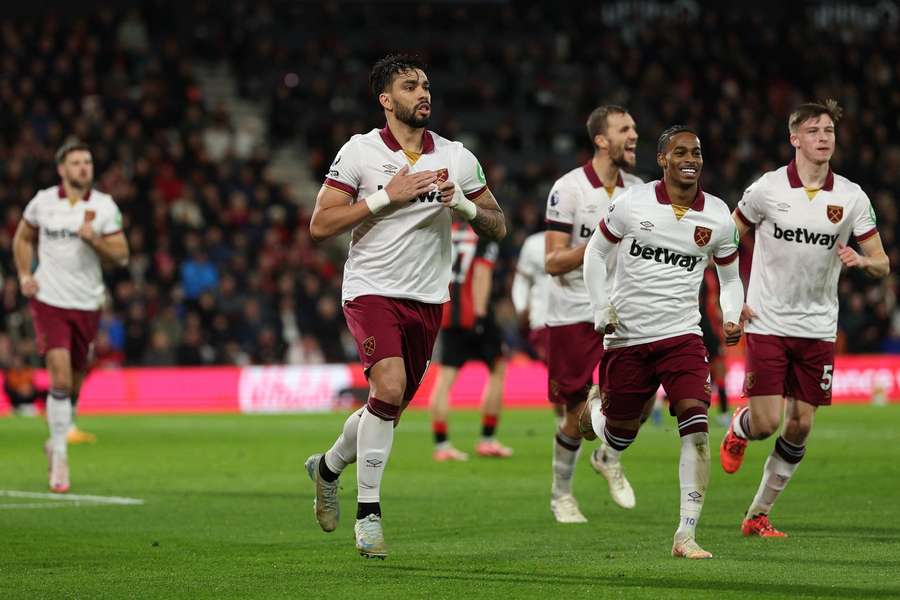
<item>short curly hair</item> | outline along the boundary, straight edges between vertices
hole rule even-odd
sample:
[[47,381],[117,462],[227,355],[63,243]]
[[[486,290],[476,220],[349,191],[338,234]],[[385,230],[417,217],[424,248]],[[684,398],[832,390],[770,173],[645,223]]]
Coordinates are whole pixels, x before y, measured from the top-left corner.
[[377,61],[373,66],[369,79],[369,83],[373,96],[377,99],[380,94],[388,89],[396,76],[409,71],[419,69],[424,71],[426,66],[423,60],[416,55],[402,54],[390,54]]
[[685,132],[697,135],[696,130],[686,125],[673,125],[664,131],[660,136],[658,140],[657,151],[658,154],[665,154],[665,151],[672,137],[680,133],[684,133]]

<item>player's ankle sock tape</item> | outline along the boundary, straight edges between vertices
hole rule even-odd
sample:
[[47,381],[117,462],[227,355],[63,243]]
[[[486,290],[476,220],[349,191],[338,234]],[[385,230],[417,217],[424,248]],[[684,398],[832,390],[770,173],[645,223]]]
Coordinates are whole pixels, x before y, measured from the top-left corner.
[[486,438],[490,438],[494,436],[499,418],[497,415],[485,415],[482,419],[482,437]]
[[338,479],[340,474],[334,472],[329,469],[323,456],[319,461],[318,471],[323,480],[329,482],[333,482]]
[[573,452],[577,451],[580,447],[581,443],[581,440],[566,435],[560,431],[557,431],[556,436],[556,442],[564,448]]
[[55,389],[51,389],[49,393],[50,397],[55,400],[65,400],[69,399],[69,393],[67,390]]
[[683,437],[690,434],[697,433],[708,433],[708,416],[706,407],[691,407],[682,412],[678,417],[679,435]]
[[380,400],[374,397],[370,397],[367,404],[367,410],[375,416],[385,421],[393,421],[397,419],[400,411],[400,407]]
[[603,434],[608,446],[616,451],[621,452],[628,448],[635,440],[637,432],[613,426],[607,424],[604,428]]
[[371,503],[365,502],[359,502],[357,510],[357,520],[362,519],[367,517],[368,515],[373,514],[380,517],[381,515],[380,502],[375,502]]
[[446,421],[432,421],[432,430],[434,435],[434,439],[436,444],[440,444],[446,442],[448,439],[448,427]]
[[805,454],[805,445],[795,445],[785,440],[783,437],[779,436],[776,441],[774,451],[780,457],[787,463],[794,464],[799,463]]
[[751,417],[749,408],[745,408],[739,417],[740,427],[747,439],[753,439],[752,435],[751,426]]

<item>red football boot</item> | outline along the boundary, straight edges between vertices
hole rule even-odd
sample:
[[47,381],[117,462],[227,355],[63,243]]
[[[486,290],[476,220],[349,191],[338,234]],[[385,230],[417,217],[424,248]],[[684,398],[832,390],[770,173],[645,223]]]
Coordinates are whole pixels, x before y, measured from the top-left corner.
[[787,534],[776,529],[771,524],[766,514],[760,514],[752,518],[743,520],[741,529],[744,536],[756,536],[770,538],[780,538],[787,537]]
[[746,407],[742,407],[736,411],[720,447],[720,462],[724,471],[729,474],[734,473],[739,469],[742,464],[748,441],[737,436],[733,430],[733,423],[735,419],[740,418],[741,412],[749,409]]

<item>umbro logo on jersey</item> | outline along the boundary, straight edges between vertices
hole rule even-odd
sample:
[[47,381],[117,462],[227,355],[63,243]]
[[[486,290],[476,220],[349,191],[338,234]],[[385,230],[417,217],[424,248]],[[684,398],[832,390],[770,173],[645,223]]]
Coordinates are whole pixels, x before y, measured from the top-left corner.
[[782,212],[788,212],[790,208],[790,204],[786,203],[778,203],[776,206],[777,209]]
[[397,173],[400,167],[392,164],[388,163],[383,165],[382,166],[383,172],[389,175],[393,175]]
[[651,222],[647,221],[642,221],[641,223],[640,221],[641,229],[644,231],[651,231],[654,226],[655,225]]
[[811,232],[805,228],[799,227],[792,229],[783,229],[778,226],[777,223],[773,223],[774,228],[773,233],[775,239],[784,239],[785,241],[817,245],[833,249],[838,238],[838,234],[828,235],[830,234]]
[[640,246],[634,238],[629,251],[630,256],[638,257],[643,259],[685,268],[687,272],[692,272],[703,257],[686,255],[663,248],[654,248],[650,246]]

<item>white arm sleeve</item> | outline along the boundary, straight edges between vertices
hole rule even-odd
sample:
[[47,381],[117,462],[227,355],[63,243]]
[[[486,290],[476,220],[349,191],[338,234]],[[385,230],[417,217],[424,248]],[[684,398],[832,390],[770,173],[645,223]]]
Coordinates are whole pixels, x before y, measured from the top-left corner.
[[719,302],[723,317],[723,323],[739,323],[744,300],[744,291],[739,272],[739,260],[736,259],[725,265],[716,265],[720,288]]
[[529,302],[531,282],[528,276],[517,270],[514,277],[511,293],[511,297],[516,313],[520,316],[528,310],[529,306]]
[[607,279],[607,256],[615,250],[616,245],[607,239],[598,226],[590,239],[584,255],[583,270],[583,276],[589,295],[594,315],[594,326],[596,331],[602,332],[612,319],[611,308],[609,303]]

